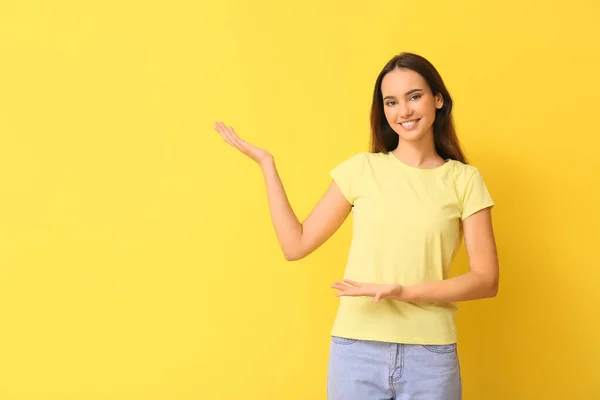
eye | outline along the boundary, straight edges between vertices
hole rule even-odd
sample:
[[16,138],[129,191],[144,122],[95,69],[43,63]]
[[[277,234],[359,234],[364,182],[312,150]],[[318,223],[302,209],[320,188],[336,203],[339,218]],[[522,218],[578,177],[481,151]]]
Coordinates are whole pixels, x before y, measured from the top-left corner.
[[423,96],[420,94],[416,94],[414,95],[409,99],[412,100],[417,100]]
[[397,103],[394,101],[389,101],[385,103],[387,106],[391,106],[390,107],[395,105]]

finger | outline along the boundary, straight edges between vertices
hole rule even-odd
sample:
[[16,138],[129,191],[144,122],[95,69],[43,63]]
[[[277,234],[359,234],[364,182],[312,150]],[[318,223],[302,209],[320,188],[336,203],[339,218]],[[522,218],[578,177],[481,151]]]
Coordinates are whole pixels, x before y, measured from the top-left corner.
[[223,122],[215,122],[215,128],[222,136],[230,138],[231,136],[229,131]]
[[348,292],[340,291],[342,292],[338,292],[334,295],[337,297],[351,296],[353,295],[348,293]]
[[233,147],[235,147],[234,143],[231,140],[226,134],[220,131],[218,131],[222,139],[228,144]]
[[336,293],[336,297],[348,296],[355,297],[359,296],[363,296],[366,294],[347,290],[343,291],[341,291]]
[[242,150],[241,146],[237,143],[235,139],[232,135],[229,129],[222,123],[219,122],[215,124],[215,128],[220,134],[224,141],[225,141],[230,145],[236,148],[241,151],[243,151]]
[[379,303],[379,302],[381,298],[381,293],[377,293],[375,297],[375,302],[376,304]]
[[226,131],[228,136],[234,144],[236,148],[237,148],[241,151],[246,153],[248,148],[248,143],[243,140],[235,133],[234,129],[230,126],[225,126],[224,128]]
[[241,140],[234,130],[231,126],[225,126],[224,128],[231,139],[239,145]]
[[346,289],[335,294],[338,296],[369,296],[369,294],[364,292],[360,290],[354,289],[346,285]]
[[228,130],[232,137],[237,138],[239,138],[237,134],[236,134],[234,130],[231,126],[227,126],[226,129]]
[[233,131],[233,128],[230,129],[230,135],[231,133],[233,139],[242,151],[248,153],[255,149],[255,146],[254,146],[241,138]]
[[215,128],[221,135],[225,135],[224,134],[226,130],[226,129],[223,123],[221,122],[215,122]]
[[215,122],[215,129],[221,136],[224,140],[227,138],[229,138],[229,135],[227,131],[224,127],[223,123],[219,122]]
[[335,282],[331,287],[335,289],[344,290],[346,290],[351,287],[349,286],[339,282]]
[[361,286],[361,283],[347,279],[344,279],[344,282],[355,287],[357,287]]
[[224,123],[218,123],[218,129],[221,134],[223,137],[228,139],[229,141],[233,143],[233,139],[234,139],[230,131]]
[[336,281],[335,284],[338,285],[342,286],[346,288],[352,288],[353,286],[346,283],[344,282],[346,281]]

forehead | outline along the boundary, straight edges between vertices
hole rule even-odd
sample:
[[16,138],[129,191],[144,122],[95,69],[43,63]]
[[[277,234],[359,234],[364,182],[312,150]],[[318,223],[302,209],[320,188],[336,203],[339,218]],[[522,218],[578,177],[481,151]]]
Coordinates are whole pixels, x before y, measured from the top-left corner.
[[426,90],[428,87],[427,83],[423,77],[413,70],[396,68],[396,69],[390,72],[383,78],[381,86],[382,93],[384,97],[387,95],[402,95],[406,92],[413,89],[421,89]]

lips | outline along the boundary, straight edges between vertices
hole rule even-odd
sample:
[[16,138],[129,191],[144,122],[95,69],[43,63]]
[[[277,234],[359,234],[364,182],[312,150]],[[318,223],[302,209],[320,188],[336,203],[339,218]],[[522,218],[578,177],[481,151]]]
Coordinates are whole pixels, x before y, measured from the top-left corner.
[[420,119],[421,118],[417,119],[406,121],[398,124],[405,130],[411,130],[415,128],[420,120]]

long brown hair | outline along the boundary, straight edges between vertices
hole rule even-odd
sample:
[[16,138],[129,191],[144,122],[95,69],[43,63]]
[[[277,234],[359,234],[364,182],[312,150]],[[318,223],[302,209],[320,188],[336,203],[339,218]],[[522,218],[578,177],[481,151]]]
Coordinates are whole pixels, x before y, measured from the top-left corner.
[[433,94],[441,93],[443,97],[443,108],[437,109],[433,127],[435,149],[442,158],[457,160],[467,164],[467,160],[462,150],[456,133],[451,112],[453,103],[452,99],[440,75],[433,65],[425,58],[414,53],[404,52],[395,56],[386,64],[376,80],[371,111],[371,152],[388,152],[393,150],[399,145],[399,136],[391,127],[385,118],[381,87],[383,79],[388,73],[393,71],[397,68],[410,69],[420,74],[428,84]]

